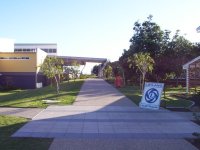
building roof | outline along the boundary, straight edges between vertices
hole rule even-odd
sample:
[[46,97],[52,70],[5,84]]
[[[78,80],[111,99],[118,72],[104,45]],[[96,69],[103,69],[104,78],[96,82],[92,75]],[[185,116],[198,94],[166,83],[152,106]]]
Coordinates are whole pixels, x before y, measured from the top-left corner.
[[57,43],[16,43],[13,45],[18,46],[24,45],[22,46],[27,45],[57,45]]
[[67,56],[57,56],[57,58],[60,58],[64,60],[65,64],[70,63],[68,62],[76,61],[85,63],[88,62],[99,63],[103,63],[107,61],[107,59],[105,58],[99,58],[85,57],[81,57]]
[[15,43],[14,46],[15,50],[17,48],[57,48],[57,43]]
[[183,65],[183,69],[188,69],[190,64],[191,64],[199,60],[200,60],[200,56],[199,56],[195,58]]

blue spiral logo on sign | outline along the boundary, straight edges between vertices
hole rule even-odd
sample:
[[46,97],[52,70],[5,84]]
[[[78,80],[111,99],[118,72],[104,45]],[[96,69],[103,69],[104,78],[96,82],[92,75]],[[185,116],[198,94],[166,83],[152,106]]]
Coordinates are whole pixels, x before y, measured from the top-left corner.
[[146,102],[150,103],[154,103],[159,97],[159,93],[157,89],[153,88],[149,89],[145,94],[145,98]]

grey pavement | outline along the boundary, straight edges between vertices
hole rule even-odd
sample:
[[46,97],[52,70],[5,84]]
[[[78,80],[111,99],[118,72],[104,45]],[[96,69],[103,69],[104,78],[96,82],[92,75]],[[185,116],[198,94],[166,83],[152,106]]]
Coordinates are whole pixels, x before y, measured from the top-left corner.
[[161,150],[170,149],[195,150],[196,148],[183,139],[186,138],[193,138],[192,133],[195,132],[200,132],[200,127],[196,124],[190,121],[182,115],[164,109],[156,110],[158,111],[152,110],[142,109],[138,107],[127,98],[110,85],[100,79],[88,79],[83,85],[74,105],[68,106],[50,106],[34,117],[31,122],[28,123],[11,136],[16,137],[34,137],[55,138],[55,139],[50,147],[50,150],[66,149],[75,150],[103,149],[107,150],[114,149],[118,150],[130,149],[143,150],[148,149],[153,150],[157,149]]
[[133,102],[126,97],[116,89],[111,86],[111,85],[100,79],[95,79],[91,80],[87,80],[85,84],[84,83],[75,102],[73,105],[84,106],[86,105],[91,106],[131,106],[136,106]]
[[0,115],[8,115],[22,117],[31,119],[43,110],[45,109],[39,108],[18,108],[4,107],[0,107]]
[[112,138],[114,139],[55,139],[53,143],[50,148],[50,150],[197,150],[197,149],[186,141],[182,139],[175,139],[177,140],[171,139],[144,139],[116,139]]

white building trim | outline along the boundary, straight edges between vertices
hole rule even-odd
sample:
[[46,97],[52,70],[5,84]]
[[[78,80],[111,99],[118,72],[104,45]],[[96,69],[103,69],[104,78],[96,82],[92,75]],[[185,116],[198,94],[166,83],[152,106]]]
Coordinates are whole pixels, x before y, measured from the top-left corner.
[[189,84],[190,77],[189,72],[190,65],[199,60],[200,60],[200,56],[197,57],[187,63],[183,65],[183,69],[186,70],[186,93],[189,93],[189,88],[190,84],[189,86],[190,82]]

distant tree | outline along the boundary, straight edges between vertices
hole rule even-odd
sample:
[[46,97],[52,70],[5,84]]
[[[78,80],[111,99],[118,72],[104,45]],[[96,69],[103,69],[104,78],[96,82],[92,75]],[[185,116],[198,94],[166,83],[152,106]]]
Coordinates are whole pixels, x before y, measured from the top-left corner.
[[106,78],[108,78],[112,77],[112,74],[113,70],[111,66],[109,65],[107,65],[104,69],[104,74]]
[[80,73],[80,63],[79,63],[76,61],[72,61],[70,65],[71,66],[65,66],[65,71],[67,74],[71,74],[72,78],[74,81],[78,78],[78,74]]
[[115,76],[119,75],[122,76],[123,80],[123,85],[127,85],[125,83],[125,75],[123,67],[121,66],[119,61],[117,61],[110,63],[110,64],[112,68],[113,75]]
[[149,53],[145,53],[139,52],[141,53],[134,54],[134,55],[129,57],[128,61],[129,65],[130,68],[134,68],[135,65],[141,73],[142,77],[142,82],[140,86],[142,91],[143,91],[144,84],[145,80],[146,73],[151,72],[152,72],[153,68],[154,62],[153,58],[151,57]]
[[55,57],[47,57],[42,65],[41,64],[41,69],[44,75],[48,77],[47,78],[51,79],[55,79],[56,83],[57,90],[57,94],[59,94],[59,88],[60,90],[59,85],[60,75],[63,74],[63,67],[62,67],[64,63],[62,59],[59,59]]
[[97,76],[98,76],[99,70],[99,65],[96,65],[92,68],[91,73],[96,75]]
[[78,78],[78,74],[80,73],[80,63],[77,61],[73,61],[72,64],[71,70],[74,81]]

